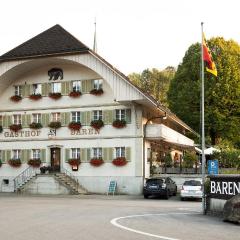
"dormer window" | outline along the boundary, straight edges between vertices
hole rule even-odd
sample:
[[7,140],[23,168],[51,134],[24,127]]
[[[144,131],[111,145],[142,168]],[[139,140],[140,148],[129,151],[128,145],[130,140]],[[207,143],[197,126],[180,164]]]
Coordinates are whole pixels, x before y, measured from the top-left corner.
[[81,81],[77,80],[79,81],[74,81],[72,82],[72,86],[73,92],[81,92]]
[[54,93],[61,93],[61,83],[52,83],[51,86],[51,92]]
[[33,94],[35,95],[40,94],[42,94],[42,88],[41,84],[33,84],[32,86],[33,90]]
[[94,80],[94,89],[98,90],[101,89],[102,89],[102,81],[103,83],[102,79],[97,79],[99,80]]
[[22,96],[22,86],[15,86],[15,96]]

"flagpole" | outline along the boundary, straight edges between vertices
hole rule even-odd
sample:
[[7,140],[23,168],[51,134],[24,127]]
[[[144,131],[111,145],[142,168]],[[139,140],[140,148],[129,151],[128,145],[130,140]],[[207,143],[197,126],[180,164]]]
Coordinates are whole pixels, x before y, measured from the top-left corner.
[[205,131],[204,112],[204,66],[203,47],[203,22],[201,22],[201,33],[202,37],[201,52],[201,111],[201,133],[202,157],[202,189],[203,193],[202,204],[202,208],[203,214],[206,214],[206,207],[205,188],[205,168],[206,162],[204,150],[205,150]]

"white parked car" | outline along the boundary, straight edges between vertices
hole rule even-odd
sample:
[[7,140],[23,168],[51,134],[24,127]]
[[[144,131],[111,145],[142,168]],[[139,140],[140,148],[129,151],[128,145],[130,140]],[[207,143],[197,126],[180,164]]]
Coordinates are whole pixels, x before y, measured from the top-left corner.
[[180,196],[182,201],[188,198],[192,198],[201,199],[202,197],[202,181],[200,180],[188,180],[183,183],[180,193]]

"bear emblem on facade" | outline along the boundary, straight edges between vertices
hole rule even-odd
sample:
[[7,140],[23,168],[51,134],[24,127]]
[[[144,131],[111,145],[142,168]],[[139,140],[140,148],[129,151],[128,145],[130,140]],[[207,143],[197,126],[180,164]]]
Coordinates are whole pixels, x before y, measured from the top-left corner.
[[59,76],[62,81],[63,77],[63,70],[59,68],[53,68],[49,70],[48,73],[49,78],[50,76],[49,80],[58,80]]

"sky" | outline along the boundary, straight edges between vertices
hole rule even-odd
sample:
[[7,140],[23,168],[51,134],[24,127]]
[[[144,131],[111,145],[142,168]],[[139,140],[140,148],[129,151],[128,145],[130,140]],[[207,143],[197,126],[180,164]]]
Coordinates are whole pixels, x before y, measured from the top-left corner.
[[143,0],[27,0],[9,0],[5,1],[1,1],[0,10],[0,55],[8,51],[45,30],[59,23],[64,28],[89,47],[93,49],[94,27],[94,20],[96,17],[97,27],[97,50],[98,54],[123,73],[127,75],[133,72],[139,73],[148,68],[156,68],[161,70],[169,66],[177,67],[182,60],[186,51],[190,45],[201,41],[201,22],[204,22],[204,31],[207,39],[213,37],[221,36],[227,39],[232,39],[236,41],[240,44],[240,31],[239,29],[240,17],[239,11],[240,7],[240,0]]

